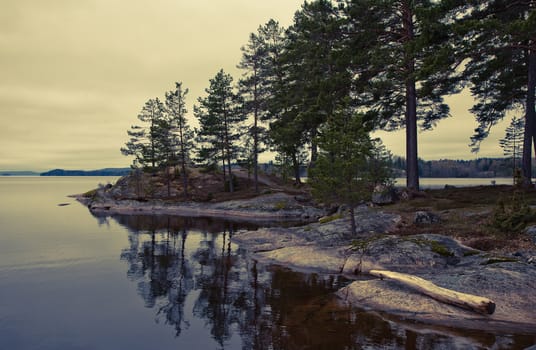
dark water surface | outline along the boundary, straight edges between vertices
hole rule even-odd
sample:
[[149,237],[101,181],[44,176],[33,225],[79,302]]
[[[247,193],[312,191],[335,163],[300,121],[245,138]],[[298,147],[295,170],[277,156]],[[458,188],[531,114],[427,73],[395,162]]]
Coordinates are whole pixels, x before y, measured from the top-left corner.
[[426,327],[370,312],[347,309],[336,305],[332,292],[348,283],[339,276],[296,273],[287,269],[259,264],[229,240],[235,231],[246,226],[221,221],[155,216],[133,216],[95,217],[84,207],[65,195],[83,192],[115,178],[62,177],[58,178],[8,177],[0,179],[0,349],[337,349],[521,349],[532,344],[532,335],[502,335],[483,332]]

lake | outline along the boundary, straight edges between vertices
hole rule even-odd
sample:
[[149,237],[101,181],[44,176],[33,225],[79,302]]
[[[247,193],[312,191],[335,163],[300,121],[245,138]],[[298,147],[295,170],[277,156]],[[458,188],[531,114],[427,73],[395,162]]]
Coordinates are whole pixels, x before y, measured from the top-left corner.
[[[458,187],[464,187],[496,185],[512,185],[514,180],[510,177],[505,178],[503,177],[497,177],[495,178],[420,178],[420,185],[421,189],[437,189],[444,188],[446,185]],[[405,187],[406,183],[406,178],[395,178],[395,185],[398,186]]]
[[0,177],[0,349],[302,349],[480,349],[484,348],[521,349],[532,344],[534,336],[491,333],[425,326],[375,312],[345,308],[337,304],[332,293],[349,282],[340,276],[299,273],[281,267],[261,265],[229,240],[236,230],[256,227],[222,221],[161,216],[129,216],[95,217],[83,206],[66,195],[85,192],[101,183],[113,182],[116,178],[74,177]]

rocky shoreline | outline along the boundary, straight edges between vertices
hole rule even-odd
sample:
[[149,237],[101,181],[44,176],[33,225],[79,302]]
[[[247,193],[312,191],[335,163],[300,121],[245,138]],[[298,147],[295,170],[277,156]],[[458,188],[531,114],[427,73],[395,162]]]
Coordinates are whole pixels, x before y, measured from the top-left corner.
[[[336,293],[341,304],[382,312],[407,321],[460,328],[531,334],[536,334],[536,292],[536,251],[517,252],[516,255],[497,256],[465,246],[450,237],[438,234],[397,235],[397,228],[401,223],[401,216],[362,206],[356,209],[357,237],[349,234],[349,219],[336,215],[317,220],[326,213],[296,196],[281,192],[277,192],[253,198],[215,203],[186,202],[178,204],[157,200],[149,201],[119,200],[100,195],[91,197],[76,196],[94,215],[113,215],[161,214],[196,217],[215,217],[235,221],[246,221],[255,223],[286,222],[300,222],[301,226],[287,227],[267,227],[252,231],[239,231],[231,238],[261,262],[282,265],[295,269],[314,272],[344,275],[354,281]],[[496,302],[496,311],[491,315],[480,314],[440,302],[396,282],[372,277],[368,273],[372,268],[412,274],[430,281],[441,287],[489,298]]]
[[[292,228],[274,228],[238,232],[233,239],[254,254],[260,261],[288,266],[296,269],[326,273],[343,274],[355,281],[336,293],[341,303],[370,310],[379,311],[408,320],[434,325],[451,326],[458,328],[536,334],[536,317],[533,312],[536,308],[536,269],[533,250],[519,256],[499,257],[467,247],[449,237],[436,234],[425,234],[402,236],[390,233],[396,230],[400,217],[363,207],[355,212],[360,234],[355,238],[341,233],[348,231],[349,219],[339,219],[323,224],[318,223]],[[497,307],[493,315],[485,315],[440,302],[396,282],[371,277],[367,272],[373,269],[380,269],[412,274],[430,281],[439,286],[457,291],[490,298],[495,301]]]
[[324,215],[324,210],[300,202],[292,195],[281,192],[259,196],[251,199],[237,200],[215,203],[186,202],[174,203],[161,200],[139,201],[130,199],[124,200],[119,200],[103,197],[92,199],[80,195],[76,195],[77,200],[86,205],[92,214],[101,215],[111,215],[115,214],[128,215],[150,214],[161,215],[170,215],[200,217],[212,217],[235,221],[244,221],[261,223],[271,221],[298,223],[314,222]]

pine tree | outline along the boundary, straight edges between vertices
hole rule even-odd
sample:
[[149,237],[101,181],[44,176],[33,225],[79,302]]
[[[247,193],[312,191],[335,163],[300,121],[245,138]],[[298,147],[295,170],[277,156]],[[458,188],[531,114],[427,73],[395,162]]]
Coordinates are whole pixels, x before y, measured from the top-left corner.
[[351,233],[356,235],[356,224],[354,214],[354,209],[360,202],[369,198],[372,192],[371,184],[367,173],[368,169],[367,159],[371,154],[373,146],[369,136],[364,127],[362,116],[355,116],[347,109],[343,109],[334,114],[320,130],[318,141],[320,151],[316,166],[310,170],[309,180],[315,197],[327,204],[343,204],[349,207],[351,223]]
[[516,117],[513,117],[510,124],[506,129],[505,137],[499,141],[501,147],[502,147],[505,156],[512,158],[513,168],[514,175],[518,167],[517,164],[518,158],[520,158],[522,154],[522,150],[524,134],[524,119]]
[[172,142],[174,159],[175,158],[180,166],[183,183],[183,194],[186,199],[188,196],[188,175],[187,168],[190,158],[190,153],[193,147],[194,134],[187,122],[186,116],[187,112],[185,100],[188,90],[183,88],[181,82],[177,82],[174,90],[166,93],[166,108],[171,129],[170,141]]
[[244,113],[252,116],[254,122],[248,128],[248,134],[251,135],[251,158],[254,176],[255,190],[258,193],[258,155],[267,149],[262,145],[266,142],[266,129],[261,122],[270,119],[267,103],[272,86],[271,81],[273,77],[273,52],[278,49],[274,47],[274,40],[278,40],[277,34],[280,30],[277,22],[270,20],[267,24],[259,27],[256,33],[251,33],[247,45],[242,48],[242,58],[238,68],[244,70],[242,79],[239,81],[240,91],[244,101]]
[[310,159],[309,166],[313,168],[317,157],[316,135],[320,126],[330,117],[339,102],[350,94],[351,84],[351,74],[348,68],[348,56],[341,46],[341,19],[337,10],[330,0],[317,0],[310,2],[305,2],[294,17],[294,23],[286,32],[287,41],[281,59],[283,65],[286,72],[286,85],[291,86],[287,98],[296,113],[292,125],[303,134],[302,138],[310,147]]
[[442,95],[459,90],[456,79],[452,78],[457,62],[451,60],[448,50],[440,49],[451,45],[441,45],[452,40],[445,28],[448,21],[443,18],[444,13],[440,11],[436,1],[388,0],[384,1],[364,0],[340,0],[346,19],[345,28],[347,47],[353,55],[352,69],[354,70],[356,103],[362,110],[366,109],[366,121],[374,121],[376,126],[390,130],[401,128],[406,128],[407,187],[414,190],[419,190],[417,126],[420,120],[422,129],[430,129],[439,119],[449,116],[449,108],[443,101]]
[[234,90],[232,84],[233,80],[231,76],[225,73],[223,69],[218,72],[214,78],[210,80],[210,87],[206,89],[207,96],[203,98],[198,99],[199,104],[194,110],[195,114],[199,121],[200,127],[197,133],[198,137],[198,141],[201,145],[198,155],[199,159],[210,164],[217,164],[218,160],[222,160],[224,175],[224,180],[228,182],[228,188],[230,192],[234,192],[232,169],[231,162],[237,158],[238,152],[238,142],[241,134],[240,129],[245,116],[241,109],[242,102],[239,95]]
[[268,100],[270,111],[272,116],[269,133],[275,151],[280,153],[280,159],[291,160],[296,184],[300,184],[300,166],[302,165],[301,154],[306,147],[310,145],[310,158],[309,167],[313,167],[317,156],[316,136],[318,129],[329,117],[338,102],[350,93],[351,77],[340,47],[340,19],[337,11],[330,1],[318,0],[311,2],[305,2],[295,15],[293,25],[286,30],[279,53],[275,62],[275,77],[271,96]]
[[169,124],[164,115],[165,108],[158,98],[148,100],[137,117],[144,124],[140,125],[133,125],[127,133],[131,138],[121,150],[124,155],[130,156],[134,156],[133,167],[141,166],[142,168],[154,170],[163,165],[165,165],[169,158]]
[[532,145],[536,137],[536,111],[535,107],[536,91],[536,5],[533,1],[478,0],[473,0],[459,5],[461,15],[457,20],[456,30],[460,33],[460,52],[468,59],[465,69],[465,79],[470,82],[471,93],[477,101],[471,110],[475,114],[479,125],[472,139],[474,148],[478,149],[480,141],[487,137],[491,128],[504,118],[509,110],[525,110],[525,121],[522,164],[523,177],[526,181],[525,185],[529,185],[532,177],[531,161]]

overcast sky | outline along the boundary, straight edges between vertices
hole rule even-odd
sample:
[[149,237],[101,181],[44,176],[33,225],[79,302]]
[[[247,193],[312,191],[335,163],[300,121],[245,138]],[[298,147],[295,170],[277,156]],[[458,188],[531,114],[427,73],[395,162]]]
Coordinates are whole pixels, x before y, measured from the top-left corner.
[[[150,0],[46,0],[0,0],[0,170],[92,169],[129,166],[131,159],[122,156],[119,150],[127,140],[126,130],[137,121],[136,116],[148,98],[163,97],[166,91],[173,89],[175,81],[181,81],[190,91],[188,101],[191,119],[192,106],[208,85],[208,81],[222,68],[238,80],[240,73],[236,67],[241,57],[240,47],[246,44],[250,33],[273,17],[286,27],[303,0]],[[427,160],[444,158],[467,159],[486,156],[502,156],[497,140],[503,136],[504,126],[499,127],[483,145],[478,156],[469,152],[469,138],[476,125],[473,117],[466,111],[471,105],[471,98],[456,96],[449,99],[454,117],[441,122],[434,131],[419,134],[419,156]],[[393,154],[404,155],[404,132],[392,134],[379,133]]]

